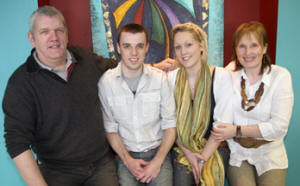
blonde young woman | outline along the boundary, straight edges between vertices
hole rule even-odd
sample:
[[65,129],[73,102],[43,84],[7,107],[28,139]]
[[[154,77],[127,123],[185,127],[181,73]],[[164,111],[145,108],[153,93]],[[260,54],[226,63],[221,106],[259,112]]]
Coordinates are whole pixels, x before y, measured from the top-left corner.
[[176,60],[180,63],[180,68],[168,73],[169,82],[175,93],[177,109],[177,147],[173,149],[174,157],[174,186],[180,186],[195,185],[201,183],[201,185],[224,185],[224,168],[221,156],[217,150],[220,143],[210,136],[210,131],[213,125],[221,123],[232,123],[231,94],[232,89],[230,73],[221,68],[208,65],[208,58],[207,35],[200,27],[192,23],[186,23],[175,26],[172,31],[172,35],[174,43],[174,51]]
[[268,52],[268,43],[267,34],[262,24],[258,22],[248,22],[239,26],[234,35],[233,40],[233,61],[226,67],[231,71],[234,91],[232,96],[233,98],[234,124],[221,124],[211,133],[219,140],[229,139],[228,141],[231,152],[228,170],[228,177],[231,186],[238,186],[242,185],[249,186],[261,185],[268,186],[284,186],[288,164],[287,156],[284,144],[284,138],[287,133],[292,112],[293,102],[293,91],[291,77],[290,73],[284,68],[276,65],[272,65]]

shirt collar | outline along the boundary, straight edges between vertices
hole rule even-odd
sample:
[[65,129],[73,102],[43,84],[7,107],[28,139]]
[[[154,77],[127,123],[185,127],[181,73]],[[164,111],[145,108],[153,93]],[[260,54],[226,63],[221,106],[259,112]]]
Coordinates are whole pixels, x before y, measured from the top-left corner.
[[[115,76],[117,78],[122,78],[122,74],[121,67],[122,69],[121,63],[123,62],[119,62],[118,67],[117,65],[116,69],[115,73],[116,71]],[[143,71],[141,76],[144,75],[149,76],[150,72],[149,68],[151,68],[152,67],[148,67],[148,66],[144,64],[143,67]]]
[[[48,66],[44,64],[39,60],[37,56],[37,52],[35,51],[33,51],[33,56],[38,65],[42,68],[47,70],[55,72],[60,71],[56,69]],[[71,54],[67,49],[67,56],[65,70],[66,71],[68,67],[72,64],[72,61],[76,62],[75,58],[74,58]]]
[[262,83],[263,81],[265,85],[270,86],[271,82],[271,70],[269,73],[269,67],[265,69],[262,77]]
[[[266,68],[264,71],[263,75],[262,76],[261,82],[263,82],[266,86],[270,86],[271,82],[271,71],[269,74],[269,68]],[[244,69],[242,69],[241,72],[240,76],[244,78],[246,80],[248,79]]]

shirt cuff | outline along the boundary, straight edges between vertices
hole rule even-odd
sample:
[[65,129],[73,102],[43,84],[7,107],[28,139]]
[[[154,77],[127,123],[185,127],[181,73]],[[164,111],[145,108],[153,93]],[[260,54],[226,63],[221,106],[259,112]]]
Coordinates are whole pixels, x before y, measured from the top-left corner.
[[272,141],[276,139],[275,131],[274,131],[271,123],[261,123],[259,124],[258,125],[259,129],[261,134],[264,139],[268,141]]
[[107,133],[117,133],[118,131],[118,124],[114,122],[112,122],[104,121],[104,126],[106,134]]
[[163,122],[161,124],[161,128],[164,130],[170,128],[175,128],[176,126],[176,119],[174,120],[164,120],[160,121]]

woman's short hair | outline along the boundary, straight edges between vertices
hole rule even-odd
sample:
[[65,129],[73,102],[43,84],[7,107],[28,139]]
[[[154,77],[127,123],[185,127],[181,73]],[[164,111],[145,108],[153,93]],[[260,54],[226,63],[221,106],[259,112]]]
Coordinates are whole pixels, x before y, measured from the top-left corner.
[[[251,21],[251,22],[244,23],[239,26],[235,32],[233,36],[232,42],[232,46],[233,54],[232,58],[235,62],[235,71],[242,69],[243,67],[239,61],[237,56],[236,49],[241,39],[244,35],[248,35],[253,34],[253,35],[258,41],[261,46],[268,46],[268,39],[266,30],[265,29],[263,25],[259,22],[255,21]],[[271,66],[272,62],[270,57],[269,54],[268,47],[264,55],[263,56],[261,69],[260,74],[262,74],[266,68],[269,68],[269,72],[271,70]]]

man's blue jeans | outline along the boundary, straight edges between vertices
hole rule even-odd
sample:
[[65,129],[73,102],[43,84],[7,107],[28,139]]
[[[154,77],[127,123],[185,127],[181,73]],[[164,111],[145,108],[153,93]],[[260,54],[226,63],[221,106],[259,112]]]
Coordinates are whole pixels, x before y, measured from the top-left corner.
[[[121,186],[145,186],[143,185],[152,186],[172,186],[173,184],[172,179],[173,181],[173,172],[170,153],[169,153],[166,158],[161,168],[159,175],[149,183],[147,184],[142,183],[136,180],[135,178],[123,163],[120,159],[119,157],[116,157],[118,173],[119,182]],[[149,162],[153,159],[157,151],[156,148],[155,150],[151,150],[147,152],[130,152],[130,155],[134,158],[138,159],[142,159]]]

